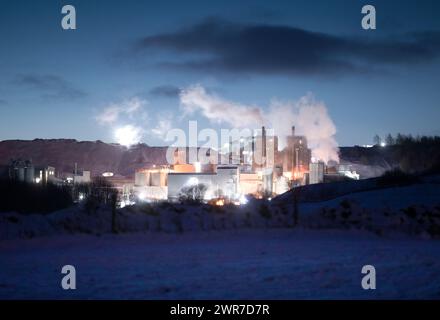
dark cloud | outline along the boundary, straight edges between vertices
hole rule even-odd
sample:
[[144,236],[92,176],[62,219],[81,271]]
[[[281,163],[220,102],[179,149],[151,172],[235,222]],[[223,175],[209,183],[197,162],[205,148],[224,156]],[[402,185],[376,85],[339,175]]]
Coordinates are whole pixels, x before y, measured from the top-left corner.
[[179,96],[180,90],[178,87],[170,85],[162,85],[153,88],[148,92],[153,96],[170,98],[175,98]]
[[54,75],[25,74],[24,74],[18,76],[14,82],[16,84],[21,85],[40,91],[43,98],[50,99],[56,99],[73,100],[78,99],[84,97],[86,93],[76,88],[71,84],[67,81],[61,77]]
[[179,62],[162,60],[160,64],[172,67],[214,72],[272,74],[283,74],[288,75],[303,74],[338,74],[367,72],[373,69],[414,64],[428,61],[438,57],[440,52],[440,32],[434,31],[429,32],[408,34],[385,38],[374,37],[365,39],[336,36],[324,33],[312,32],[297,28],[286,26],[264,25],[244,25],[232,23],[217,19],[210,19],[201,23],[173,33],[158,34],[141,39],[137,44],[136,49],[142,51],[161,50],[176,53],[181,57]]

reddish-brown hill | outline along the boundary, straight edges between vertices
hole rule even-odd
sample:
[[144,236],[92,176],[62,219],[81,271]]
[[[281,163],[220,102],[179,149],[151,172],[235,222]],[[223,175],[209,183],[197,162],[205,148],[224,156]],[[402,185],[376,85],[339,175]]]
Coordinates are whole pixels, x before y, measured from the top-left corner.
[[129,176],[133,175],[137,168],[149,166],[153,164],[166,164],[166,147],[153,147],[143,144],[136,145],[128,149],[122,146],[114,144],[109,144],[99,141],[78,141],[71,139],[36,139],[31,141],[21,140],[12,140],[0,141],[0,165],[8,165],[10,160],[19,158],[26,159],[31,159],[36,166],[43,166],[47,165],[54,166],[58,172],[73,172],[75,163],[77,163],[79,169],[90,170],[93,175],[99,175],[106,171],[110,171],[120,175]]

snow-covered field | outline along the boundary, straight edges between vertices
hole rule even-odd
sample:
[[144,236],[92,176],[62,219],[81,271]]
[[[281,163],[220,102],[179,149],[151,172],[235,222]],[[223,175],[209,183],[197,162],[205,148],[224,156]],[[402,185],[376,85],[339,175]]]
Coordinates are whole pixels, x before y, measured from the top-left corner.
[[[47,215],[7,213],[0,214],[0,299],[92,298],[103,299],[292,299],[414,299],[440,298],[440,191],[438,179],[409,186],[365,191],[346,194],[327,201],[299,203],[296,209],[291,196],[271,201],[253,200],[243,206],[233,206],[217,208],[206,205],[168,204],[130,206],[119,210],[116,219],[118,235],[111,234],[111,209],[102,206],[95,212],[89,212],[80,206],[73,207]],[[64,291],[61,287],[61,268],[65,265],[74,265],[77,273],[77,290]],[[363,265],[374,265],[377,273],[377,290],[364,290],[361,286]],[[294,226],[295,211],[299,213],[298,225]]]
[[[173,234],[157,233],[94,236],[90,235],[62,235],[29,239],[14,239],[0,242],[0,299],[25,298],[37,299],[63,298],[182,299],[327,299],[440,298],[440,245],[439,241],[405,237],[384,239],[367,232],[355,231],[284,229],[243,229]],[[77,274],[77,290],[64,291],[61,287],[61,267],[67,264],[75,265]],[[375,266],[377,274],[377,290],[363,290],[361,286],[361,267],[368,264]]]

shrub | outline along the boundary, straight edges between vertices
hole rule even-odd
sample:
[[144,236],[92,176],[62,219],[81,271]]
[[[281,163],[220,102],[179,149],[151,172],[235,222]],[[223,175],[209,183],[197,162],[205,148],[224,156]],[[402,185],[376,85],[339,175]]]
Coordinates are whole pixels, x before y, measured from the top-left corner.
[[404,209],[401,209],[401,211],[409,217],[413,219],[415,219],[417,217],[417,213],[416,209],[412,206],[409,207]]
[[10,180],[0,180],[0,212],[12,212],[10,211],[21,213],[48,213],[66,208],[73,204],[70,187],[51,184],[40,185]]
[[197,184],[193,185],[182,188],[179,195],[179,200],[184,203],[201,203],[203,200],[206,192],[208,188],[205,184]]
[[88,190],[88,193],[84,195],[86,196],[85,207],[88,212],[95,212],[100,205],[105,204],[114,205],[114,201],[118,202],[117,201],[117,196],[118,192],[110,182],[101,177],[97,177],[92,180],[92,182],[88,185],[88,189],[84,187],[84,190]]
[[154,216],[158,216],[160,214],[153,205],[147,203],[143,203],[143,204],[138,205],[140,211],[148,215]]
[[271,212],[269,208],[266,203],[262,203],[259,208],[259,213],[262,217],[266,219],[270,219],[272,216]]
[[346,199],[345,199],[340,202],[340,206],[344,209],[349,209],[351,206],[350,202]]
[[380,176],[377,181],[378,186],[384,187],[401,186],[410,185],[418,182],[418,178],[416,176],[406,173],[405,173],[399,169],[396,169],[385,172],[382,176]]

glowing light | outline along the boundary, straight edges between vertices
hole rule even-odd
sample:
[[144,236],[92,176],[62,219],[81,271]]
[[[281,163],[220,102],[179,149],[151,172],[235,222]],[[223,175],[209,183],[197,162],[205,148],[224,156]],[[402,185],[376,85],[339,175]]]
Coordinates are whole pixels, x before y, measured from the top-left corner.
[[79,199],[80,201],[84,200],[85,197],[83,193],[80,193],[79,195]]
[[187,185],[192,186],[194,186],[198,184],[199,182],[198,178],[194,177],[192,177],[188,179]]
[[140,142],[142,135],[142,129],[131,125],[127,125],[116,129],[114,135],[118,143],[124,146],[128,147],[134,144],[136,144]]
[[386,143],[385,142],[381,142],[380,145],[381,147],[385,147],[386,145]]
[[111,172],[105,172],[101,175],[104,177],[112,177],[114,174]]
[[138,195],[139,200],[143,201],[146,200],[147,196],[145,192],[144,194],[143,192]]
[[248,200],[245,195],[241,195],[239,199],[240,204],[243,204],[244,205],[248,203]]
[[292,172],[283,172],[283,176],[287,178],[288,180],[292,180]]
[[38,183],[40,183],[41,180],[38,176],[36,179],[35,177],[35,182]]
[[218,206],[224,206],[225,202],[225,200],[223,199],[218,199],[217,201],[216,199],[215,205]]

